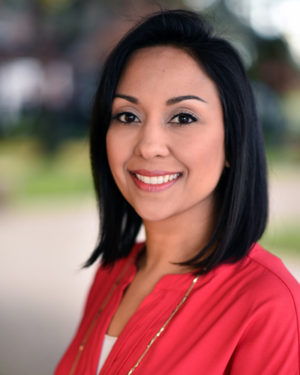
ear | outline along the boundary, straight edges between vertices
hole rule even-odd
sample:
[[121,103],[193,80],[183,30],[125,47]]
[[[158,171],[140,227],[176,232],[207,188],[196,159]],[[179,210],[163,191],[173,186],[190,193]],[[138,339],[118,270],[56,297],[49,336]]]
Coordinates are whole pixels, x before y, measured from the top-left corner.
[[227,168],[230,168],[230,164],[226,159],[225,164],[226,169]]

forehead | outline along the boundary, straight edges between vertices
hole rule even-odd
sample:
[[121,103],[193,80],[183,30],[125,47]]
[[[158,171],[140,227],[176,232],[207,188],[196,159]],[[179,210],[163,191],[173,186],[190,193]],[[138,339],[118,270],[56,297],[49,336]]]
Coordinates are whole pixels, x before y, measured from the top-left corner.
[[133,71],[138,72],[142,70],[146,72],[147,70],[166,72],[171,72],[176,70],[177,74],[180,70],[183,73],[185,66],[193,67],[193,71],[194,73],[202,70],[199,63],[189,54],[184,50],[176,47],[170,46],[155,46],[153,47],[148,47],[137,50],[130,56],[124,68],[121,78],[125,75]]
[[200,65],[197,60],[185,49],[170,45],[156,45],[158,46],[146,47],[142,48],[135,51],[132,54],[129,58],[126,65],[127,67],[135,63],[139,63],[143,62],[146,66],[148,61],[149,62],[153,63],[153,60],[159,59],[160,62],[165,61],[170,63],[172,61],[176,62],[177,61],[184,61],[194,65],[196,65],[199,69]]
[[120,94],[143,96],[152,95],[169,97],[183,95],[205,95],[207,99],[218,101],[218,95],[216,87],[213,81],[207,75],[199,62],[183,49],[171,46],[156,46],[154,47],[149,47],[138,50],[130,57],[123,71],[116,90]]

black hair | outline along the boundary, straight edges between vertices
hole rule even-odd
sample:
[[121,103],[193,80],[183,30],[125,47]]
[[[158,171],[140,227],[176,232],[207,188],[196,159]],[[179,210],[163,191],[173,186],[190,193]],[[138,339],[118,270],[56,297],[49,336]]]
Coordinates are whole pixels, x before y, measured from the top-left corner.
[[258,121],[252,90],[240,57],[228,41],[213,34],[211,27],[203,17],[193,12],[184,10],[165,10],[151,15],[128,32],[112,51],[107,59],[102,72],[102,76],[95,99],[92,115],[90,141],[91,162],[94,184],[99,205],[100,225],[100,238],[97,246],[86,263],[88,267],[100,257],[104,266],[112,264],[118,259],[129,254],[133,246],[142,223],[141,219],[120,193],[113,179],[108,163],[106,149],[106,134],[110,123],[112,102],[119,79],[130,56],[138,49],[154,46],[173,46],[183,49],[197,61],[216,85],[222,106],[225,131],[225,154],[230,168],[225,168],[216,189],[216,194],[218,201],[218,213],[215,228],[208,243],[196,256],[180,264],[190,266],[199,272],[207,272],[222,262],[234,262],[246,255],[250,248],[262,235],[266,226],[268,211],[267,176],[263,137]]

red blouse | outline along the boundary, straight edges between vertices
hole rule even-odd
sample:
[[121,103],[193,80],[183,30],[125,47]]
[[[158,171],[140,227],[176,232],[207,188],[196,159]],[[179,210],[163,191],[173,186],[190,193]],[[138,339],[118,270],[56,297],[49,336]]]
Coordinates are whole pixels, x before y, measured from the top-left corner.
[[[150,375],[154,374],[171,375],[300,375],[300,285],[290,274],[279,259],[262,249],[259,245],[255,246],[246,257],[234,264],[222,264],[207,274],[199,278],[188,298],[137,367],[133,374]],[[142,244],[137,244],[127,259],[120,260],[111,268],[99,268],[89,293],[82,320],[72,342],[57,367],[54,375],[96,375],[103,337],[107,330],[111,319],[119,304],[124,290],[134,278],[136,271],[135,260]],[[143,301],[123,330],[111,351],[100,373],[102,375],[126,375],[146,349],[147,345],[176,307],[190,286],[194,277],[192,273],[184,274],[169,274],[162,277],[153,290]],[[79,348],[84,340],[84,349],[80,352]]]

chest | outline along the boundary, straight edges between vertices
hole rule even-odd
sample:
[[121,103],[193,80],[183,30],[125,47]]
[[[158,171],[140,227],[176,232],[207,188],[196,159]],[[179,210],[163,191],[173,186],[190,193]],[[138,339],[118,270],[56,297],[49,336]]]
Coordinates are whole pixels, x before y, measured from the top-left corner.
[[[164,373],[180,374],[185,373],[199,375],[199,359],[201,359],[201,367],[210,375],[223,373],[233,351],[239,335],[246,320],[236,303],[231,299],[227,299],[220,303],[222,292],[215,291],[215,296],[211,298],[211,291],[207,293],[200,288],[193,292],[175,314],[144,356],[145,349],[165,324],[179,305],[186,292],[187,288],[155,288],[144,299],[141,293],[138,299],[131,299],[130,293],[134,293],[134,289],[128,290],[125,285],[116,291],[94,325],[86,347],[86,351],[78,364],[78,374],[90,375],[94,372],[85,372],[88,365],[92,368],[94,360],[96,367],[101,347],[101,343],[105,333],[113,334],[113,329],[119,329],[119,337],[101,371],[100,375],[127,374],[142,356],[141,362],[136,370],[136,374]],[[121,316],[124,311],[128,318],[114,321],[114,317]],[[83,330],[88,331],[91,325],[89,322]],[[237,319],[232,318],[236,313]],[[217,356],[218,361],[214,361]]]
[[[188,299],[179,309],[169,322],[168,321],[179,304],[182,298],[173,292],[159,291],[155,290],[150,296],[145,298],[126,324],[100,374],[128,374],[131,368],[142,358],[142,359],[135,371],[136,374],[148,374],[152,373],[171,374],[181,374],[185,373],[199,375],[199,365],[201,361],[201,374],[223,374],[235,348],[246,319],[232,319],[235,312],[229,305],[223,308],[217,309],[215,305],[204,299],[202,309],[199,309],[199,303],[195,304],[192,298]],[[237,311],[236,315],[241,317],[241,313]]]

